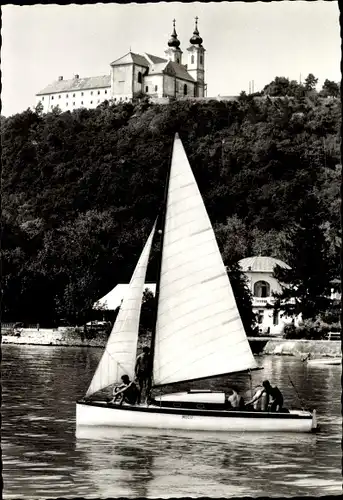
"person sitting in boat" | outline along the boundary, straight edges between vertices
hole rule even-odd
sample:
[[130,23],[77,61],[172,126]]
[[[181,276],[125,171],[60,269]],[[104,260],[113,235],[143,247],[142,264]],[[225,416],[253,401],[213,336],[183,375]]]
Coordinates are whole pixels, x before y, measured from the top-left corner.
[[267,411],[268,409],[269,400],[269,396],[262,385],[258,385],[255,389],[253,398],[245,404],[248,406],[253,405],[253,410]]
[[135,375],[138,382],[139,390],[138,405],[141,401],[142,396],[146,402],[150,395],[151,375],[151,360],[150,351],[149,347],[145,346],[142,353],[138,356],[136,360],[135,371]]
[[277,386],[272,387],[269,381],[265,380],[262,384],[266,392],[272,399],[272,401],[270,407],[270,411],[275,412],[279,412],[282,410],[283,402],[283,396],[281,392]]
[[[282,410],[283,401],[283,397],[281,391],[276,386],[272,387],[269,381],[266,380],[262,382],[262,386],[258,386],[252,399],[246,403],[248,405],[253,404],[255,410],[260,409],[263,411],[267,411],[270,397],[272,398],[272,402],[269,409],[273,412]],[[259,409],[258,405],[259,400],[261,401],[261,405]]]
[[131,405],[136,404],[139,396],[139,392],[137,387],[135,383],[131,381],[127,374],[121,377],[123,384],[114,388],[113,394],[114,396],[110,403],[113,403],[119,400],[119,405],[121,405],[125,402]]
[[228,404],[228,407],[233,409],[240,410],[244,408],[244,401],[243,396],[239,395],[238,390],[236,387],[232,387],[230,396],[228,396],[226,400]]

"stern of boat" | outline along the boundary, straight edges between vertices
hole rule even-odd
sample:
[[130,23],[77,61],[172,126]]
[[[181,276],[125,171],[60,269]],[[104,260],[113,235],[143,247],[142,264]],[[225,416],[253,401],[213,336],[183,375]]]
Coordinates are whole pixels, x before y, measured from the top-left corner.
[[312,412],[312,424],[311,431],[313,432],[317,432],[319,429],[319,427],[317,419],[317,414],[315,408]]

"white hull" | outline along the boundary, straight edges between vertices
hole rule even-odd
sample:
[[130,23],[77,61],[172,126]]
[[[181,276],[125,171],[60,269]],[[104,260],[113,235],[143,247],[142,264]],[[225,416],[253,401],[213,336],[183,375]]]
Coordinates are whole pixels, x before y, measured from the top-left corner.
[[328,358],[321,358],[309,360],[307,362],[308,365],[313,366],[332,365],[341,365],[342,363],[342,359],[340,358],[332,358],[326,357]]
[[292,411],[288,413],[272,413],[262,412],[211,410],[213,411],[175,408],[167,408],[152,406],[109,406],[105,403],[98,402],[90,403],[79,402],[76,406],[76,428],[83,426],[145,428],[186,430],[193,431],[238,432],[310,432],[317,428],[316,417],[309,412],[303,411]]

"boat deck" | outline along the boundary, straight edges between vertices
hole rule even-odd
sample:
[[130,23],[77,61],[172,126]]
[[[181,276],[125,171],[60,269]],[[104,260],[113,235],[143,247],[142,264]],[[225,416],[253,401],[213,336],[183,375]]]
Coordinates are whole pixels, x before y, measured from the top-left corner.
[[106,408],[126,411],[146,413],[154,413],[158,414],[162,413],[172,415],[183,415],[185,419],[189,416],[224,417],[228,418],[232,417],[257,418],[284,419],[284,420],[301,419],[312,419],[312,416],[310,412],[302,410],[291,410],[287,413],[277,412],[269,412],[257,410],[213,409],[187,408],[183,407],[178,408],[174,408],[166,406],[141,404],[137,405],[121,404],[123,405],[109,403],[102,401],[78,401],[78,404],[95,407]]

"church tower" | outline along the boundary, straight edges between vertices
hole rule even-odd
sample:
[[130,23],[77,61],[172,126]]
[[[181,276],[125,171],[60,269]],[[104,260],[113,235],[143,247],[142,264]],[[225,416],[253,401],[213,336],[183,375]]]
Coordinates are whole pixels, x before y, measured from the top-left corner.
[[205,84],[205,75],[204,66],[205,54],[205,50],[202,45],[203,39],[200,37],[197,24],[198,24],[198,16],[195,19],[195,28],[192,36],[190,40],[191,46],[187,49],[188,53],[188,60],[187,69],[188,73],[192,76],[197,83],[196,90],[196,97],[204,97],[206,85]]
[[175,28],[175,18],[173,21],[173,32],[170,39],[169,38],[168,44],[169,48],[165,51],[165,53],[169,61],[171,61],[175,62],[179,64],[182,64],[182,52],[180,48],[180,42],[177,37],[177,34]]

